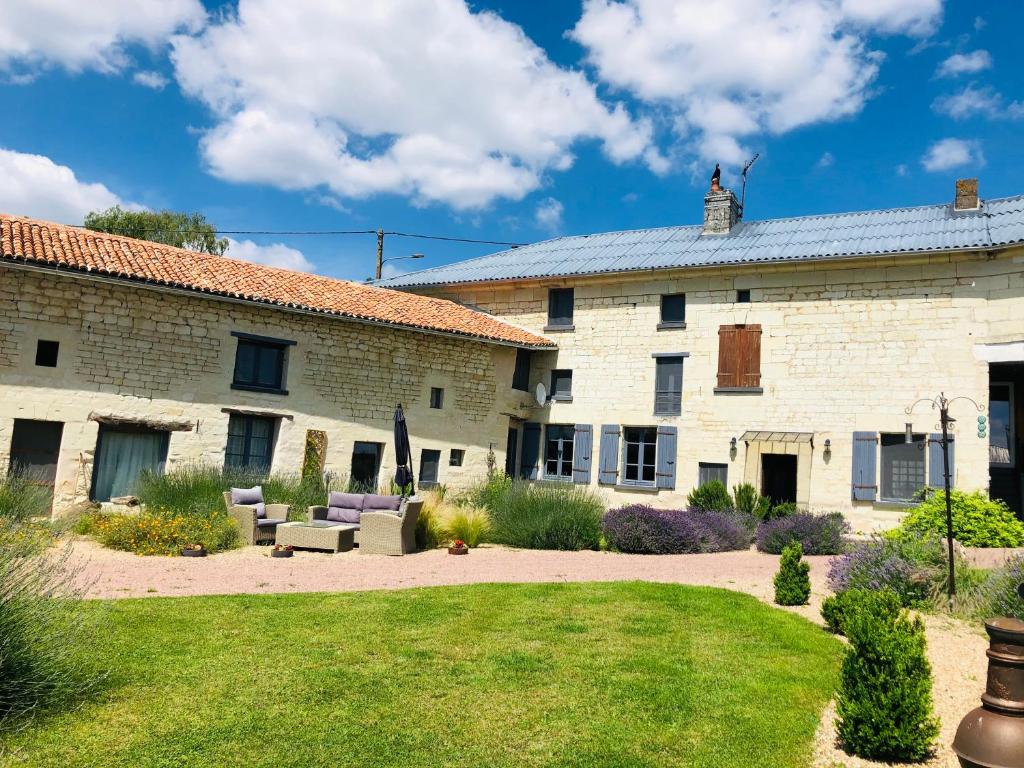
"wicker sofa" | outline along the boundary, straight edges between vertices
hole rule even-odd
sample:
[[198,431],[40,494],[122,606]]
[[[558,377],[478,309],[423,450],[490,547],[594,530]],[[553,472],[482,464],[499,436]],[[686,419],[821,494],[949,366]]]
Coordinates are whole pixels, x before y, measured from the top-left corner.
[[380,496],[375,494],[352,494],[332,492],[326,505],[310,506],[308,510],[310,521],[321,520],[357,526],[354,532],[354,540],[362,554],[402,555],[416,551],[415,528],[423,502],[417,497]]
[[[228,514],[237,521],[242,539],[252,545],[262,543],[274,543],[277,525],[287,521],[290,508],[289,504],[265,504],[261,501],[253,501],[256,497],[255,491],[259,490],[259,499],[262,499],[262,491],[258,486],[252,489],[233,489],[223,494]],[[247,491],[252,495],[239,494],[238,491]]]

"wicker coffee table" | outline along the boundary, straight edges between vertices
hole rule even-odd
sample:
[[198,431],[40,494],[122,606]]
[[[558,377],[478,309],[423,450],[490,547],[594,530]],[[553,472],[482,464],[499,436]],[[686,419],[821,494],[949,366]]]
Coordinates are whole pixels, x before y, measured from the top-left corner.
[[292,522],[277,525],[275,544],[300,548],[326,550],[335,552],[352,550],[354,543],[354,532],[358,526],[322,521]]

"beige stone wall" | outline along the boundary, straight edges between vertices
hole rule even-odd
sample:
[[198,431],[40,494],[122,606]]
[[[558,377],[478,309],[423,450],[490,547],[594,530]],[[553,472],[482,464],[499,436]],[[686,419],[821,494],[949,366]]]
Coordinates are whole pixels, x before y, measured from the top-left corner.
[[[798,494],[812,509],[843,509],[860,530],[896,523],[901,507],[850,501],[852,433],[856,430],[903,433],[906,406],[942,391],[987,402],[988,366],[973,353],[976,344],[1024,340],[1024,256],[1020,250],[996,255],[972,254],[880,258],[842,263],[722,269],[523,283],[519,285],[453,288],[431,292],[477,306],[539,333],[545,325],[548,287],[575,287],[574,332],[551,334],[560,345],[557,353],[537,354],[532,381],[548,384],[550,368],[573,369],[573,401],[533,409],[528,418],[545,423],[593,423],[596,467],[599,424],[676,424],[679,430],[676,492],[602,490],[611,503],[640,499],[663,506],[681,504],[698,479],[698,461],[728,463],[730,485],[746,479],[760,483],[758,454],[769,449],[756,444],[730,452],[730,440],[751,429],[814,432],[814,446],[801,461]],[[719,325],[758,322],[763,328],[761,361],[763,394],[715,394]],[[976,411],[961,403],[953,409],[961,424],[956,457],[956,484],[966,488],[985,488],[988,481],[987,443],[975,436]],[[682,416],[671,418],[653,417],[655,353],[685,352]],[[661,293],[686,292],[686,329],[657,330]],[[936,432],[938,415],[919,405],[911,420],[917,432]],[[751,289],[750,304],[734,303],[739,288]],[[823,457],[824,440],[831,439],[831,456]]]
[[[295,313],[209,298],[0,266],[0,467],[7,467],[15,418],[65,422],[57,480],[56,511],[88,496],[98,428],[90,413],[192,422],[193,430],[171,433],[168,466],[194,461],[223,463],[230,408],[254,409],[281,415],[273,458],[274,472],[299,472],[307,428],[327,432],[326,470],[348,475],[353,444],[358,439],[386,444],[381,480],[393,477],[392,414],[397,401],[406,406],[417,468],[421,449],[441,449],[440,482],[459,489],[485,474],[488,447],[493,445],[499,467],[503,466],[508,415],[519,401],[510,388],[516,350],[491,344]],[[287,395],[237,391],[231,388],[236,343],[232,330],[291,340],[287,364]],[[56,370],[33,365],[37,339],[59,340],[59,362]],[[444,408],[429,409],[430,387],[445,388]],[[448,466],[451,448],[466,450],[463,467]]]

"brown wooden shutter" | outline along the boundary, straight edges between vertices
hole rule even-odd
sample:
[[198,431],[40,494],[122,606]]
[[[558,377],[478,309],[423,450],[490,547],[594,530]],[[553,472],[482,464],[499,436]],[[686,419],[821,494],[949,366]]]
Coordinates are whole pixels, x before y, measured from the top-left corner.
[[739,346],[741,355],[739,369],[740,373],[738,386],[755,388],[760,386],[760,367],[761,325],[748,325],[737,329],[740,342]]
[[737,337],[736,326],[720,326],[719,335],[718,380],[717,387],[726,388],[739,386],[738,381]]

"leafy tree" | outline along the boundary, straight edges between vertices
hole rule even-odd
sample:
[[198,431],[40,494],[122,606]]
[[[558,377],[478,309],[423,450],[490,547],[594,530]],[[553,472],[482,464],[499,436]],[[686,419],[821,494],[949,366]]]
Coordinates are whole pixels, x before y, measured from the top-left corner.
[[91,230],[143,239],[172,246],[215,255],[223,255],[228,245],[227,238],[216,238],[216,228],[200,213],[191,214],[166,210],[160,211],[129,211],[116,206],[103,211],[92,211],[85,217],[84,226]]

